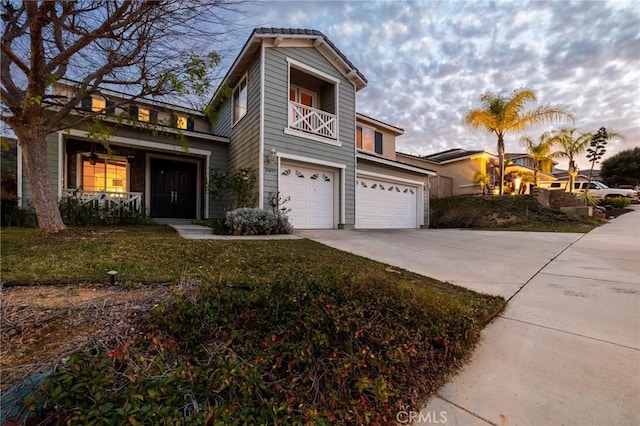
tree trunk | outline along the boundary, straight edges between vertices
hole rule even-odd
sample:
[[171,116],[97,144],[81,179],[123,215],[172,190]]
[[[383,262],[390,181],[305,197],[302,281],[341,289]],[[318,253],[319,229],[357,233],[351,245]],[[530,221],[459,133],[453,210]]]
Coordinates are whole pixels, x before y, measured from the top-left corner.
[[20,146],[22,150],[25,169],[32,193],[33,201],[40,229],[48,233],[56,233],[66,229],[61,217],[57,201],[57,194],[54,190],[51,180],[47,159],[48,152],[47,148],[46,135],[37,134],[31,134],[28,131],[23,134],[16,132]]
[[504,187],[505,157],[505,150],[503,136],[498,134],[498,150],[499,158],[500,178],[499,191],[499,195],[504,195]]
[[574,186],[577,174],[575,170],[575,164],[572,158],[570,158],[569,161],[569,172],[568,170],[569,178],[569,182],[570,188],[569,192],[572,193],[574,192]]

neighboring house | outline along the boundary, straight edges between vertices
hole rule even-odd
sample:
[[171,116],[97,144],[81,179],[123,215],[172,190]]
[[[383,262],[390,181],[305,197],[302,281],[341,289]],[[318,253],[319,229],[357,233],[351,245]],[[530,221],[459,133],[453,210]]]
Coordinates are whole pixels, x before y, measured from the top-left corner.
[[[109,108],[115,99],[122,99],[122,94],[106,91],[85,100],[81,108],[105,111],[105,121],[113,125],[114,133],[109,142],[111,153],[105,152],[100,143],[91,142],[85,128],[62,131],[50,137],[49,163],[58,196],[72,195],[89,200],[98,198],[138,203],[156,218],[197,218],[220,217],[224,214],[209,198],[207,187],[209,172],[214,169],[233,170],[252,167],[258,174],[257,207],[269,209],[268,196],[276,193],[291,199],[287,204],[294,227],[300,229],[379,228],[417,228],[428,224],[428,201],[427,176],[436,174],[427,168],[404,164],[396,160],[395,139],[404,133],[402,129],[356,113],[356,93],[367,85],[365,77],[323,33],[313,30],[259,28],[254,30],[211,100],[208,108],[216,118],[212,126],[200,112],[158,102],[138,101],[123,108]],[[25,204],[30,200],[29,185],[19,176],[20,193]]]
[[482,171],[489,176],[494,185],[497,183],[499,170],[496,155],[480,150],[476,150],[470,151],[459,148],[455,148],[425,156],[420,157],[408,154],[398,153],[397,157],[399,161],[412,165],[420,167],[427,167],[437,173],[438,177],[447,177],[451,179],[451,194],[445,194],[450,196],[471,195],[475,195],[482,194],[482,186],[474,182],[474,178],[477,172]]
[[[499,177],[499,160],[497,155],[481,150],[467,150],[459,148],[455,148],[424,156],[417,156],[408,154],[398,153],[396,158],[402,162],[420,167],[427,167],[437,173],[439,179],[446,177],[451,178],[451,196],[474,195],[481,195],[483,191],[482,185],[474,182],[477,172],[483,172],[489,179],[491,187],[497,187]],[[505,158],[505,176],[516,177],[523,179],[522,185],[526,184],[524,177],[532,177],[534,167],[533,158],[527,153],[506,153]],[[552,173],[555,162],[550,160],[541,162],[540,179],[544,181],[555,180]],[[525,188],[528,194],[528,184]]]

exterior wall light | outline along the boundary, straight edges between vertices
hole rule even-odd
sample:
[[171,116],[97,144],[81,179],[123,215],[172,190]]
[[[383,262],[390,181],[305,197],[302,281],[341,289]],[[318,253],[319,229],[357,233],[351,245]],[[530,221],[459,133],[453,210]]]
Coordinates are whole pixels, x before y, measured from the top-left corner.
[[276,161],[277,157],[277,153],[275,149],[275,148],[272,147],[269,154],[268,153],[267,159],[268,163],[272,164]]

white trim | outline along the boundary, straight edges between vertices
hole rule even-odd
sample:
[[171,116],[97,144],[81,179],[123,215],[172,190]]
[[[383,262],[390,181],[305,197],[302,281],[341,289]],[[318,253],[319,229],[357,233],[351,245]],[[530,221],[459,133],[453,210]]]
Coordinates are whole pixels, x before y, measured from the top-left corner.
[[66,162],[64,160],[65,156],[64,149],[64,137],[62,132],[58,131],[58,180],[58,188],[57,192],[58,196],[58,200],[62,198],[64,181]]
[[322,71],[316,69],[296,60],[286,56],[286,60],[288,63],[289,67],[293,67],[299,70],[303,71],[316,77],[331,83],[338,84],[340,83],[340,80]]
[[[261,46],[260,82],[260,113],[259,136],[259,151],[258,192],[259,190],[258,199],[258,207],[263,210],[264,206],[264,164],[265,160],[264,137],[264,120],[265,112],[264,114],[265,88],[265,62],[266,64],[265,56],[266,52],[265,43],[262,41]],[[248,101],[248,89],[247,91],[247,103]]]
[[[354,171],[352,183],[354,196],[353,197],[353,209],[354,213],[353,220],[353,227],[355,228],[356,219],[357,213],[357,186],[357,152],[358,154],[357,145],[357,119],[355,114],[349,117],[353,120],[353,156]],[[353,90],[353,98],[354,110],[356,109],[357,95],[357,88],[355,84],[352,84]]]
[[296,130],[288,127],[284,127],[283,130],[284,134],[301,137],[304,138],[336,146],[341,147],[342,143],[338,140],[334,140],[329,138],[326,138],[301,131]]
[[17,165],[16,163],[17,173],[16,180],[18,196],[18,207],[23,207],[23,200],[24,196],[23,191],[23,165],[22,150],[20,146],[18,141],[16,141],[16,146],[17,150],[16,153],[16,157]]
[[343,170],[347,168],[346,164],[335,163],[308,157],[285,153],[279,152],[277,154],[278,159],[282,159],[295,161],[312,164],[333,168],[341,169]]
[[208,189],[209,183],[210,158],[211,156],[205,156],[205,167],[203,172],[205,181],[204,194],[204,209],[200,209],[204,211],[203,218],[208,219],[209,218],[210,202],[210,198]]
[[[280,191],[281,185],[281,180],[282,160],[287,160],[296,163],[300,163],[302,167],[308,167],[324,169],[333,174],[334,198],[333,229],[338,229],[340,225],[344,225],[345,209],[344,201],[345,199],[345,187],[344,185],[347,165],[329,162],[323,160],[284,153],[277,153],[277,179],[278,191]],[[335,176],[337,172],[338,177]]]
[[357,153],[356,158],[370,161],[405,170],[426,175],[430,175],[434,176],[437,174],[433,171],[432,171],[411,166],[385,159],[371,156],[363,153]]
[[[170,152],[177,152],[183,154],[191,154],[207,156],[212,155],[211,151],[193,148],[189,148],[186,150],[181,146],[176,146],[163,143],[117,136],[111,136],[109,139],[110,142],[124,145],[135,146]],[[68,136],[88,138],[88,132],[76,129],[71,129],[63,132]]]
[[340,219],[338,225],[345,226],[346,210],[345,202],[346,200],[346,190],[345,186],[346,182],[346,168],[341,170],[340,177],[341,190],[340,191],[340,215],[339,213]]
[[373,125],[390,131],[395,134],[400,135],[404,135],[404,129],[400,128],[394,126],[373,118],[365,116],[359,113],[356,113],[356,123],[359,119],[359,121],[368,123],[369,126]]
[[[338,188],[339,194],[338,216],[337,214],[338,224],[334,223],[334,227],[338,227],[340,224],[344,225],[344,221],[346,209],[345,202],[346,197],[345,178],[347,166],[345,164],[335,163],[297,155],[277,152],[278,176],[278,191],[280,188],[280,181],[281,159],[321,166],[336,169],[338,169],[340,176],[340,188]],[[338,181],[335,178],[334,181]]]
[[418,181],[394,176],[375,172],[363,171],[365,170],[360,170],[356,173],[359,178],[361,176],[366,178],[366,177],[378,179],[382,179],[403,184],[413,185],[419,187],[424,187],[425,182]]
[[292,101],[294,102],[302,104],[301,99],[301,94],[305,94],[309,95],[312,99],[312,105],[309,106],[312,108],[318,109],[318,94],[312,91],[296,85],[290,84],[289,87],[289,91],[288,95],[289,101],[291,101],[290,97],[290,93],[293,88],[295,91],[295,99]]
[[[201,197],[202,189],[201,179],[202,173],[202,166],[200,161],[196,158],[170,156],[156,153],[147,152],[145,158],[145,208],[150,216],[151,212],[150,210],[151,184],[151,175],[150,164],[152,158],[164,159],[176,162],[195,163],[197,168],[196,173],[196,219],[200,220],[202,216],[201,214],[202,208],[202,201]],[[208,211],[208,204],[205,210]]]
[[[238,81],[232,92],[231,99],[232,128],[236,126],[244,117],[248,115],[248,108],[249,104],[248,100],[249,96],[249,91],[248,70]],[[243,81],[245,81],[246,97],[246,106],[245,113],[240,117],[236,121],[235,116],[235,94],[237,89],[239,88]]]
[[[424,226],[424,202],[425,182],[416,181],[412,180],[374,172],[362,171],[358,171],[356,177],[371,178],[413,186],[416,188],[416,223],[415,229]],[[356,210],[356,222],[358,212]],[[357,193],[357,184],[355,192]]]
[[[75,187],[79,188],[81,185],[83,189],[85,189],[83,180],[84,170],[83,157],[88,157],[90,154],[90,152],[82,151],[84,152],[78,151],[76,154],[76,178]],[[106,165],[106,161],[111,160],[115,160],[126,163],[126,173],[127,191],[124,192],[131,192],[130,189],[131,180],[130,177],[131,166],[127,160],[126,157],[122,156],[111,155],[104,153],[97,153],[98,159],[105,160],[105,167]],[[74,189],[72,188],[66,188],[69,189]]]

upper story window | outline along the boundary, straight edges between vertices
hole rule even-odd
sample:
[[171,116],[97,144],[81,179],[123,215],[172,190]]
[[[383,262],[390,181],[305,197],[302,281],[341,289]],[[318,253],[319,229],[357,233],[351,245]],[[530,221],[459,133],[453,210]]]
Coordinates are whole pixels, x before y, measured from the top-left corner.
[[176,127],[180,129],[187,129],[187,117],[183,115],[177,115],[176,118]]
[[82,100],[82,108],[84,111],[99,112],[110,114],[114,114],[113,104],[105,99],[100,97],[89,96]]
[[172,114],[172,125],[179,129],[194,131],[194,122],[193,118],[187,116],[182,114]]
[[356,145],[358,149],[374,152],[378,154],[383,154],[382,133],[370,128],[365,127],[357,126],[356,135]]
[[240,119],[246,115],[247,111],[247,76],[245,75],[241,80],[234,90],[233,97],[233,124],[237,123]]
[[150,122],[150,110],[146,108],[138,108],[138,112],[137,117],[138,121],[149,122]]
[[106,109],[106,100],[104,99],[95,98],[91,98],[91,108],[92,112],[98,112]]

